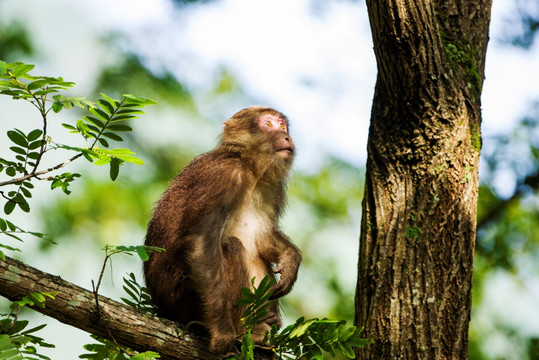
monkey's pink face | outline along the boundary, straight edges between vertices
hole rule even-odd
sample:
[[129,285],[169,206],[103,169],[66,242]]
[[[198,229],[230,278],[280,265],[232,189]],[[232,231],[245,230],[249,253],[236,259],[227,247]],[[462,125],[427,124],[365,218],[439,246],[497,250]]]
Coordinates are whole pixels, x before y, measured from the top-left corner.
[[271,136],[274,140],[273,144],[275,149],[275,153],[280,157],[284,159],[291,158],[294,152],[294,145],[290,135],[288,133],[288,126],[285,120],[270,114],[266,114],[261,116],[258,121],[258,127],[265,133]]

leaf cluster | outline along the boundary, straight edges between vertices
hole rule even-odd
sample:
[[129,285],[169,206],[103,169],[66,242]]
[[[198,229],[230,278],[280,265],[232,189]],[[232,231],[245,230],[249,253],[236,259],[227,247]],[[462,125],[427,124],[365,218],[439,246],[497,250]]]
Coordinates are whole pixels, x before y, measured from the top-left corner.
[[[306,320],[302,316],[295,323],[288,326],[279,333],[277,326],[273,325],[271,332],[265,334],[263,342],[269,345],[279,359],[324,359],[324,352],[334,358],[338,353],[350,358],[355,358],[354,348],[361,348],[373,342],[372,339],[363,339],[359,336],[363,329],[352,326],[348,326],[344,320],[322,319],[317,318]],[[247,330],[242,341],[240,360],[254,360],[254,344],[252,340],[252,332],[255,325],[261,323],[267,314],[269,308],[273,301],[269,299],[273,293],[272,287],[275,281],[272,277],[266,276],[256,288],[254,284],[254,278],[251,280],[253,291],[246,287],[241,289],[242,296],[236,304],[247,307],[242,317],[242,321]]]
[[92,338],[98,342],[98,343],[84,345],[84,349],[90,352],[81,355],[78,357],[82,359],[103,360],[152,360],[160,358],[159,354],[152,351],[148,351],[134,355],[130,355],[123,349],[117,345],[112,341],[99,337],[95,335],[91,335]]
[[34,67],[34,65],[22,63],[23,62],[9,63],[0,60],[0,94],[11,96],[14,99],[23,99],[32,102],[35,106],[39,106],[42,101],[48,94],[55,93],[62,91],[74,86],[74,82],[67,82],[61,77],[32,76],[28,74]]
[[121,246],[116,246],[106,245],[103,249],[106,253],[108,257],[118,254],[125,254],[131,256],[135,254],[139,256],[142,261],[148,261],[150,253],[161,252],[166,251],[163,248],[145,245],[127,246],[119,245]]
[[[42,130],[38,129],[33,130],[26,134],[22,131],[16,128],[7,132],[8,137],[12,143],[12,146],[8,148],[14,153],[14,160],[0,158],[0,173],[4,171],[7,176],[12,178],[20,174],[27,174],[37,167],[37,162],[41,157],[41,151],[35,151],[43,147]],[[6,193],[2,192],[2,195],[7,201],[4,206],[4,212],[7,216],[12,213],[17,205],[23,212],[30,212],[30,206],[27,200],[33,197],[31,191],[35,186],[28,180],[22,180],[16,183],[16,189]]]
[[[90,114],[76,121],[75,125],[65,123],[61,125],[72,133],[79,133],[87,142],[88,148],[84,149],[58,144],[59,148],[70,150],[80,151],[85,158],[96,165],[110,165],[110,176],[112,180],[116,179],[119,173],[119,167],[125,162],[143,165],[143,161],[135,156],[135,153],[128,149],[121,148],[117,149],[107,149],[111,140],[120,142],[124,140],[120,133],[129,132],[133,130],[128,124],[129,120],[136,119],[139,115],[145,113],[139,108],[156,103],[154,101],[136,97],[130,94],[124,94],[122,100],[115,100],[102,93],[102,98],[95,104],[76,98],[65,98],[60,95],[54,96],[53,111],[59,111],[63,108],[77,106],[86,108]],[[98,144],[104,148],[98,148]]]
[[124,277],[123,279],[124,283],[123,287],[124,291],[128,294],[130,298],[121,297],[121,300],[126,304],[136,309],[138,309],[151,314],[156,314],[157,310],[154,304],[152,303],[151,296],[148,291],[147,288],[139,284],[138,283],[134,274],[130,273],[128,278]]
[[[29,234],[42,239],[46,239],[50,241],[45,234],[37,232],[26,231],[22,229],[8,220],[6,219],[0,218],[0,235],[4,235],[11,238],[16,240],[22,242],[22,240],[19,236],[19,234]],[[0,248],[2,248],[11,251],[20,251],[20,249],[13,247],[0,243]],[[5,254],[0,250],[0,255],[0,259],[5,260]]]
[[[30,212],[30,202],[35,180],[44,180],[50,182],[52,190],[59,188],[66,194],[70,194],[69,185],[82,175],[70,172],[56,173],[61,169],[80,157],[84,158],[96,165],[110,165],[110,177],[113,181],[118,177],[121,165],[128,163],[142,165],[143,161],[131,150],[126,148],[110,148],[111,141],[123,142],[123,133],[133,131],[128,122],[143,114],[142,108],[156,103],[152,100],[140,98],[127,93],[119,100],[113,99],[104,94],[96,103],[87,100],[83,97],[67,97],[60,93],[73,87],[74,83],[65,81],[62,77],[34,76],[29,73],[34,69],[34,65],[19,62],[9,63],[0,60],[0,95],[9,96],[15,100],[23,100],[32,104],[39,111],[41,124],[27,133],[16,128],[7,131],[11,153],[7,158],[0,157],[0,196],[3,200],[3,212],[9,216],[17,207],[24,212]],[[87,114],[72,124],[65,123],[61,125],[71,132],[80,134],[86,143],[82,146],[56,143],[47,133],[49,125],[49,114],[75,107],[82,109]],[[65,150],[75,154],[57,165],[47,168],[40,167],[41,161],[47,152],[53,150]],[[6,220],[0,218],[0,234],[21,241],[17,234],[27,233],[42,238],[43,234],[25,231]],[[1,244],[0,248],[12,251],[19,249]],[[4,253],[0,250],[0,258],[4,258]]]
[[306,320],[302,317],[297,320],[295,324],[291,324],[277,334],[276,328],[272,329],[269,339],[270,345],[281,359],[293,359],[297,358],[316,359],[324,360],[324,353],[329,354],[333,358],[338,354],[342,354],[350,359],[355,358],[354,348],[361,348],[373,342],[371,339],[364,339],[360,338],[360,334],[364,328],[358,328],[354,326],[347,326],[346,321],[342,320],[326,319],[317,319],[317,318]]
[[266,275],[257,288],[255,285],[255,277],[251,279],[252,290],[247,287],[243,287],[241,290],[242,297],[236,301],[237,305],[246,307],[241,319],[243,324],[249,329],[253,329],[255,325],[261,323],[268,314],[270,305],[275,301],[269,299],[273,293],[272,287],[275,283],[275,279]]
[[25,330],[30,322],[23,320],[19,320],[18,315],[22,306],[36,306],[44,308],[45,306],[46,297],[54,298],[55,294],[43,292],[33,292],[22,298],[21,300],[13,302],[11,306],[12,312],[0,320],[0,360],[8,359],[11,360],[50,360],[50,358],[38,352],[37,346],[41,347],[54,348],[56,345],[46,343],[43,338],[34,335],[34,333],[44,328],[47,324],[43,324],[33,328]]

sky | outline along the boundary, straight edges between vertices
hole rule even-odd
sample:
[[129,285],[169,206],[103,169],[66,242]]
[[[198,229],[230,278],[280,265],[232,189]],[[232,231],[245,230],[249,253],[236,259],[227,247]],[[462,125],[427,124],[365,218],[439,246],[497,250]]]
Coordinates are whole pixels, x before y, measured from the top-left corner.
[[[46,58],[41,69],[54,73],[62,68],[64,77],[76,82],[79,89],[89,86],[102,65],[113,61],[115,54],[105,53],[94,34],[120,30],[131,35],[123,46],[142,54],[153,71],[171,71],[194,91],[202,91],[222,67],[231,72],[250,95],[264,104],[276,107],[291,119],[293,133],[299,146],[298,167],[308,169],[318,160],[312,155],[327,151],[361,166],[365,161],[369,118],[376,73],[376,67],[365,5],[360,1],[262,1],[224,0],[188,7],[179,11],[165,0],[147,2],[126,0],[85,2],[81,1],[52,0],[42,3],[29,0],[19,0],[16,4],[31,3],[33,8],[23,6],[11,7],[12,0],[4,0],[3,5],[12,13],[30,12],[23,17],[31,18],[35,28],[47,28],[47,31],[35,31]],[[537,43],[528,51],[500,44],[499,40],[507,31],[507,22],[514,9],[511,0],[497,0],[493,7],[491,33],[486,65],[486,77],[482,97],[484,122],[482,127],[484,136],[507,132],[526,111],[539,92],[539,75],[539,47]],[[57,7],[73,15],[65,17],[62,12],[50,13],[51,18],[41,18],[41,8]],[[59,46],[64,57],[58,58]]]
[[[0,0],[0,21],[17,18],[28,26],[36,40],[41,60],[37,65],[36,73],[62,77],[77,84],[76,89],[82,94],[90,92],[101,67],[114,62],[115,54],[103,46],[99,38],[115,30],[129,34],[121,46],[141,54],[149,66],[156,72],[171,71],[195,93],[204,94],[210,81],[224,68],[231,72],[251,98],[281,110],[291,119],[291,131],[299,150],[297,166],[304,171],[314,170],[324,154],[328,153],[345,159],[358,166],[364,166],[371,104],[376,76],[376,67],[366,9],[363,1],[263,0],[225,0],[190,6],[179,11],[166,0],[141,1],[125,0],[47,0]],[[490,38],[486,64],[486,76],[482,96],[483,121],[482,130],[485,137],[509,132],[529,108],[530,102],[539,98],[539,41],[529,51],[504,45],[499,40],[508,32],[508,21],[514,13],[514,2],[510,0],[495,0],[493,7]],[[498,191],[509,193],[514,182],[509,171],[498,180]],[[201,103],[200,111],[210,117],[215,113],[211,103]],[[490,290],[492,296],[508,296],[508,286]],[[8,107],[16,106],[0,98],[0,119]],[[521,319],[520,313],[506,309],[504,313],[511,319]],[[171,119],[167,124],[178,124],[169,133],[180,132],[180,120]],[[218,135],[210,130],[206,139],[209,147]],[[233,106],[250,106],[250,103],[234,103]],[[230,115],[240,109],[230,107]],[[537,326],[529,330],[539,334]],[[516,297],[521,295],[511,288]]]

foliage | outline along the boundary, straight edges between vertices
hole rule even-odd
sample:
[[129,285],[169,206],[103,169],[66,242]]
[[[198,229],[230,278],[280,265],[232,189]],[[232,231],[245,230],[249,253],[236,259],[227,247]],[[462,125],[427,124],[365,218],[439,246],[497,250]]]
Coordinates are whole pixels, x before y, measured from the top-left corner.
[[[302,316],[295,323],[288,326],[278,333],[277,327],[273,324],[271,332],[266,334],[263,342],[268,344],[279,359],[324,359],[324,351],[334,358],[338,353],[350,358],[355,358],[353,347],[360,348],[374,342],[370,339],[361,339],[360,334],[363,329],[352,326],[346,326],[346,321],[329,319],[313,319],[305,320]],[[247,330],[242,341],[240,360],[254,360],[254,344],[252,340],[252,333],[255,325],[261,323],[266,315],[273,301],[269,299],[273,293],[272,287],[275,281],[267,275],[256,288],[253,277],[251,282],[253,291],[246,287],[241,289],[242,296],[236,304],[247,307],[242,317],[242,321]]]
[[[151,100],[139,98],[127,93],[121,100],[112,99],[105,94],[95,103],[79,97],[65,97],[59,93],[75,85],[60,78],[28,75],[35,66],[22,63],[7,63],[0,60],[0,94],[10,96],[14,99],[29,101],[39,112],[42,120],[42,129],[36,128],[27,133],[17,129],[8,130],[7,136],[13,145],[9,148],[13,153],[13,158],[0,158],[0,171],[11,180],[0,179],[0,187],[13,187],[9,192],[0,191],[5,201],[4,213],[9,216],[17,206],[26,213],[30,211],[28,199],[32,198],[33,180],[46,180],[51,182],[51,189],[61,188],[65,194],[70,194],[69,185],[81,174],[65,172],[60,174],[52,174],[80,157],[85,158],[96,165],[110,165],[110,178],[114,181],[118,176],[120,166],[124,163],[144,164],[131,150],[123,148],[110,148],[109,141],[124,141],[120,133],[133,130],[126,122],[142,114],[141,108],[156,103]],[[34,292],[11,304],[12,312],[0,321],[0,359],[49,359],[36,351],[36,345],[47,347],[54,347],[31,333],[41,330],[45,325],[24,331],[29,321],[18,320],[18,315],[22,306],[31,306],[44,307],[46,297],[54,298],[54,294]],[[48,116],[51,110],[55,113],[76,107],[84,110],[87,114],[73,124],[61,124],[71,132],[81,135],[85,142],[84,147],[61,144],[56,142],[47,134],[48,126]],[[81,356],[81,358],[98,359],[133,359],[138,360],[159,358],[158,354],[151,351],[128,356],[129,351],[120,348],[115,341],[96,339],[101,343],[84,346],[92,353]],[[164,250],[155,247],[139,246],[105,246],[106,257],[97,287],[93,290],[97,293],[107,261],[113,255],[120,254],[137,255],[144,261],[149,258],[149,253]],[[136,299],[134,303],[138,308],[151,309],[149,298],[144,288],[137,285],[133,273],[130,281],[126,280],[126,291]],[[39,166],[46,152],[61,149],[76,153],[69,159],[55,166],[43,169]],[[0,218],[0,233],[22,242],[19,234],[29,234],[42,238],[47,238],[43,233],[25,231],[7,219]],[[0,243],[0,248],[15,251],[20,250]],[[0,258],[5,260],[5,254],[0,250]]]
[[130,355],[123,349],[112,341],[93,335],[90,336],[98,342],[98,343],[84,345],[84,349],[90,352],[79,356],[81,359],[104,360],[151,360],[160,358],[160,355],[151,351]]
[[252,291],[247,287],[243,287],[241,290],[242,297],[237,301],[237,305],[246,307],[241,319],[244,325],[249,329],[253,329],[255,325],[261,323],[268,314],[269,313],[268,309],[275,300],[268,300],[273,293],[272,287],[275,283],[275,279],[266,275],[257,288],[255,285],[255,278],[252,278],[251,283],[254,291]]
[[280,358],[290,359],[295,358],[320,359],[324,359],[323,351],[334,357],[340,353],[351,359],[355,357],[353,348],[361,348],[369,344],[373,343],[373,339],[364,339],[360,338],[360,334],[364,328],[358,328],[354,326],[347,326],[345,320],[323,319],[314,318],[306,321],[303,317],[297,320],[295,324],[290,325],[277,334],[274,327],[270,336],[270,346],[274,347],[274,350]]
[[[44,239],[48,239],[46,235],[38,232],[26,231],[22,229],[6,219],[0,218],[0,234],[2,234],[9,237],[22,242],[22,240],[19,236],[19,234],[30,234],[36,237]],[[17,248],[13,247],[0,243],[0,247],[10,251],[21,251]],[[5,254],[0,249],[0,259],[5,260]]]
[[[151,100],[139,98],[129,94],[124,95],[122,100],[115,100],[105,95],[95,103],[88,101],[84,98],[66,97],[59,94],[53,95],[74,85],[74,83],[65,81],[60,77],[31,76],[27,73],[35,66],[22,63],[9,64],[0,60],[0,94],[11,96],[14,99],[23,99],[34,105],[41,115],[43,128],[33,130],[26,134],[18,129],[8,131],[7,135],[13,144],[10,148],[14,154],[15,160],[0,158],[0,172],[5,169],[5,174],[14,179],[0,182],[0,186],[16,185],[16,189],[3,196],[7,201],[4,207],[4,212],[9,215],[17,205],[25,212],[31,210],[26,198],[31,198],[32,179],[51,181],[51,189],[61,187],[65,193],[69,194],[68,186],[79,174],[65,173],[53,176],[41,177],[63,167],[82,156],[96,165],[110,165],[110,178],[115,181],[119,172],[119,166],[125,162],[144,164],[131,150],[121,148],[109,149],[109,141],[124,141],[119,133],[133,130],[125,121],[137,118],[142,112],[139,108],[156,103]],[[74,124],[61,124],[71,132],[80,134],[86,142],[85,148],[56,143],[47,135],[47,117],[50,111],[57,113],[64,109],[70,109],[76,106],[89,112]],[[39,166],[43,156],[48,151],[59,149],[72,151],[77,154],[66,161],[51,168],[40,170]],[[49,99],[52,94],[54,101]]]
[[[69,185],[81,174],[66,172],[57,175],[56,171],[66,166],[81,156],[96,165],[110,165],[110,178],[114,180],[118,177],[120,166],[125,163],[144,164],[129,148],[109,148],[109,141],[124,141],[120,133],[133,130],[126,122],[144,113],[139,109],[156,103],[151,100],[139,98],[127,93],[121,100],[115,100],[103,94],[101,99],[94,103],[81,97],[65,97],[59,93],[75,85],[59,77],[35,76],[28,74],[35,66],[20,62],[10,64],[0,60],[0,94],[10,96],[16,100],[25,100],[37,109],[41,117],[41,127],[25,132],[15,128],[6,132],[11,144],[12,158],[0,158],[0,175],[4,175],[8,180],[0,178],[0,187],[5,187],[9,191],[0,191],[0,194],[4,200],[3,208],[5,215],[10,215],[17,207],[26,212],[30,211],[29,199],[32,198],[33,180],[51,181],[51,189],[60,188],[66,194],[70,194]],[[80,134],[86,143],[84,147],[56,143],[48,134],[48,117],[51,110],[55,113],[78,106],[87,113],[73,125],[65,123],[61,125],[71,132]],[[68,159],[52,167],[42,168],[42,160],[47,152],[60,149],[76,153]],[[0,233],[20,241],[18,234],[27,233],[44,239],[42,233],[25,231],[8,220],[0,218]],[[18,249],[0,243],[1,248],[14,251]],[[0,250],[0,258],[4,259],[5,255]]]
[[156,314],[156,306],[152,303],[150,294],[148,292],[147,288],[137,283],[135,275],[133,273],[129,273],[129,278],[123,278],[124,284],[123,288],[126,293],[130,296],[130,299],[126,298],[120,298],[124,303],[136,309],[138,309],[151,314]]
[[[93,335],[90,336],[99,342],[96,344],[87,344],[83,346],[85,350],[92,352],[78,356],[83,359],[106,360],[149,360],[159,358],[159,354],[151,351],[135,354],[129,349],[123,348],[116,342]],[[123,287],[132,300],[121,298],[126,304],[135,308],[151,313],[155,313],[155,309],[146,288],[138,284],[134,274],[130,272],[129,279],[124,278],[125,285]],[[119,254],[124,254],[132,256],[136,254],[144,261],[149,260],[149,253],[165,251],[161,248],[143,245],[137,246],[112,246],[108,245],[103,248],[106,254],[97,285],[93,288],[96,298],[103,277],[107,262],[112,256]]]
[[[162,248],[144,245],[132,246],[114,246],[108,245],[103,248],[105,252],[105,257],[100,275],[98,281],[97,285],[94,289],[94,293],[97,295],[104,273],[108,260],[113,256],[119,254],[125,254],[131,256],[136,253],[142,261],[147,261],[149,258],[149,254],[155,252],[161,252],[165,250]],[[144,306],[149,306],[146,302]],[[133,277],[134,280],[134,274]]]
[[40,292],[33,292],[22,298],[21,300],[13,302],[11,306],[12,311],[0,320],[0,359],[19,360],[29,359],[27,360],[48,359],[48,357],[39,353],[36,346],[51,348],[56,347],[52,344],[48,344],[41,338],[33,334],[47,326],[45,324],[26,330],[29,322],[25,320],[19,320],[18,316],[22,307],[27,306],[32,306],[45,307],[45,303],[46,297],[54,298],[55,294]]

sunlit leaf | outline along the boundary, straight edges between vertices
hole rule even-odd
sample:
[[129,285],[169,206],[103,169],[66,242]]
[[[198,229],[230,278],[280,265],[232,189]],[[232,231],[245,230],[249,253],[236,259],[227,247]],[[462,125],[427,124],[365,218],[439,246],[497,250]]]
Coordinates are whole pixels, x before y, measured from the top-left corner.
[[97,103],[108,115],[112,115],[114,112],[115,108],[110,102],[105,99],[101,99],[97,101]]
[[104,122],[108,122],[109,120],[109,116],[102,110],[98,108],[88,108],[88,111]]
[[34,65],[26,64],[21,64],[13,69],[12,72],[13,76],[16,77],[20,77],[24,75],[30,71],[34,68]]
[[60,102],[54,102],[52,106],[52,110],[56,113],[59,113],[64,107],[64,103]]
[[34,81],[28,84],[28,89],[30,90],[34,90],[45,86],[50,83],[49,81],[45,80],[36,80],[38,81]]

